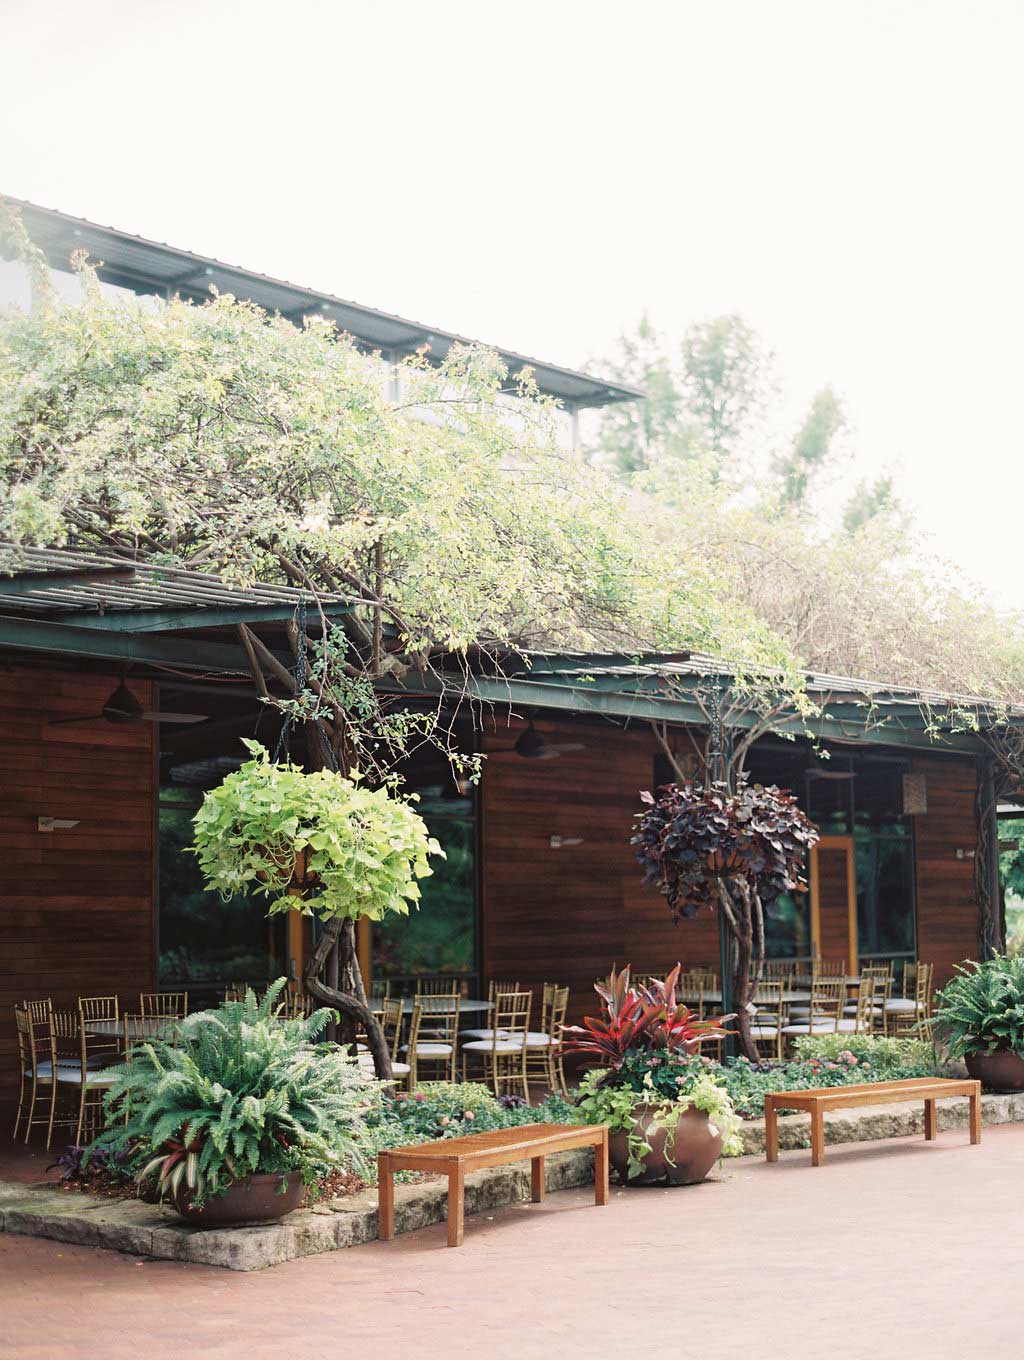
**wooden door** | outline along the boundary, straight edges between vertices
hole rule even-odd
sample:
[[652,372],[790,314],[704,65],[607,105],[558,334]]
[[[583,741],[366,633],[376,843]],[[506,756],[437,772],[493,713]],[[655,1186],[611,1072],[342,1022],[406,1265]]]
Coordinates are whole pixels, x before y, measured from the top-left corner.
[[823,958],[845,958],[851,974],[857,972],[857,919],[854,841],[852,836],[823,836],[811,852],[809,870],[811,905],[812,946],[815,954]]

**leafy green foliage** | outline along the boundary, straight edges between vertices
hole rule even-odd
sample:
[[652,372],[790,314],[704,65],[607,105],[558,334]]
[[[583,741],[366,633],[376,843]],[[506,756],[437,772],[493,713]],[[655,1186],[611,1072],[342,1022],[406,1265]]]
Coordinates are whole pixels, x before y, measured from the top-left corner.
[[806,889],[801,877],[806,853],[817,841],[819,835],[792,795],[773,786],[751,785],[740,773],[734,794],[718,783],[705,788],[691,782],[668,785],[655,796],[649,792],[640,793],[648,811],[637,814],[639,827],[631,842],[645,871],[644,883],[657,886],[668,902],[674,920],[696,916],[701,907],[717,907],[717,884],[720,879],[742,879],[768,905],[783,893]]
[[[556,404],[539,393],[528,369],[512,375],[494,351],[455,345],[436,369],[416,355],[391,370],[318,316],[300,327],[223,294],[200,306],[174,300],[144,307],[103,298],[91,270],[79,259],[82,305],[65,305],[40,277],[34,314],[9,311],[0,318],[0,537],[18,542],[95,547],[225,574],[237,582],[297,580],[319,590],[342,590],[356,602],[337,653],[317,659],[353,729],[349,736],[369,743],[382,715],[366,677],[430,666],[437,655],[465,651],[471,644],[690,647],[743,656],[773,642],[753,615],[718,608],[719,593],[699,554],[651,532],[647,511],[599,471],[565,455],[558,438]],[[16,221],[0,224],[13,248],[39,261]],[[385,624],[379,649],[371,637],[378,618]]]
[[[664,1128],[673,1136],[681,1115],[691,1105],[707,1113],[711,1122],[723,1135],[723,1156],[741,1155],[743,1148],[739,1136],[740,1120],[716,1064],[665,1049],[663,1054],[646,1055],[620,1069],[592,1069],[584,1074],[576,1099],[576,1108],[586,1122],[594,1124],[606,1123],[611,1129],[627,1131],[630,1174],[638,1174],[651,1144],[633,1128],[636,1107],[641,1104],[655,1108],[656,1114],[653,1127]],[[671,1136],[667,1142],[667,1150],[671,1156]]]
[[[253,757],[207,793],[195,817],[195,850],[207,885],[227,896],[244,890],[269,897],[268,914],[298,909],[328,919],[368,917],[378,921],[390,912],[405,915],[421,895],[417,880],[431,873],[428,856],[444,853],[410,805],[384,789],[372,789],[328,769],[307,773],[289,762],[275,763],[255,741],[245,742]],[[305,853],[305,888],[302,899],[289,893],[299,853]]]
[[[367,1117],[367,1135],[376,1150],[461,1136],[472,1133],[538,1122],[561,1123],[580,1122],[580,1115],[573,1105],[558,1095],[550,1095],[536,1107],[507,1097],[495,1098],[488,1088],[478,1083],[423,1082],[412,1094],[399,1091],[385,1097]],[[375,1175],[372,1166],[366,1173],[368,1177]]]
[[[936,1066],[930,1046],[913,1041],[879,1039],[876,1048],[870,1036],[831,1035],[827,1036],[803,1036],[795,1059],[780,1063],[768,1062],[753,1063],[744,1057],[728,1059],[722,1067],[721,1078],[737,1109],[745,1119],[763,1117],[765,1095],[790,1090],[860,1084],[934,1075]],[[905,1051],[885,1046],[907,1043]],[[804,1048],[803,1038],[816,1041]]]
[[1014,955],[956,966],[956,974],[935,997],[934,1016],[937,1036],[945,1042],[954,1057],[1007,1049],[1024,1054],[1024,956]]
[[286,981],[279,978],[259,1004],[250,989],[245,999],[186,1017],[173,1042],[151,1042],[134,1048],[126,1062],[107,1071],[112,1082],[105,1098],[106,1128],[87,1153],[145,1144],[153,1155],[139,1179],[157,1176],[162,1197],[171,1198],[187,1189],[198,1202],[253,1174],[300,1172],[308,1183],[342,1165],[365,1171],[365,1121],[379,1102],[382,1088],[356,1063],[335,1046],[315,1042],[334,1013],[321,1009],[307,1019],[285,1020],[275,1014],[275,1002]]
[[794,1040],[794,1050],[799,1061],[838,1061],[851,1053],[861,1066],[870,1070],[870,1080],[893,1080],[915,1075],[930,1075],[934,1073],[935,1059],[933,1044],[924,1040],[906,1036],[862,1035],[852,1034],[798,1035]]

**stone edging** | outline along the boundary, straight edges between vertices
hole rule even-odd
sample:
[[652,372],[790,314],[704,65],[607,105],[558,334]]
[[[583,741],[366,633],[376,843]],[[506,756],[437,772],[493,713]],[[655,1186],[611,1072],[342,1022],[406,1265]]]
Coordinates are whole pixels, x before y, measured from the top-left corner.
[[[0,1182],[0,1230],[150,1257],[217,1266],[238,1271],[257,1270],[295,1258],[362,1244],[377,1238],[376,1190],[296,1211],[279,1224],[227,1230],[200,1230],[182,1223],[166,1211],[133,1200],[119,1201],[9,1182]],[[825,1115],[825,1138],[827,1145],[923,1134],[923,1101],[830,1112]],[[466,1214],[470,1215],[528,1200],[531,1192],[528,1162],[470,1174],[466,1181]],[[396,1232],[408,1232],[446,1220],[446,1181],[395,1186]],[[589,1149],[549,1156],[546,1165],[546,1187],[551,1192],[593,1183],[593,1154]],[[983,1125],[1024,1122],[1024,1093],[982,1096]],[[780,1149],[809,1148],[809,1115],[795,1114],[779,1118]],[[938,1107],[938,1129],[966,1128],[969,1115],[966,1100],[941,1100]],[[741,1133],[746,1155],[764,1154],[764,1120],[745,1121]]]
[[[217,1266],[240,1271],[257,1270],[296,1258],[367,1243],[377,1238],[377,1197],[375,1189],[294,1212],[278,1224],[221,1230],[199,1230],[180,1221],[168,1211],[134,1200],[116,1200],[0,1181],[0,1231],[45,1238],[143,1256]],[[465,1211],[467,1216],[531,1199],[529,1162],[472,1173],[465,1180]],[[395,1187],[396,1232],[406,1232],[446,1221],[447,1180],[439,1180]],[[550,1156],[546,1160],[546,1186],[551,1192],[593,1183],[593,1153],[589,1148]]]

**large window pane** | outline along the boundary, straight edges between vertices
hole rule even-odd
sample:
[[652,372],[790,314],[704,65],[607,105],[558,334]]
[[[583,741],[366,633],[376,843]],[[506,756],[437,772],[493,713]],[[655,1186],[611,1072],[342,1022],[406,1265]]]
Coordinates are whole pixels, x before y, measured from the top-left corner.
[[472,818],[448,816],[420,807],[430,831],[446,852],[447,859],[432,859],[433,875],[419,882],[422,894],[419,910],[412,910],[408,917],[393,916],[373,927],[373,976],[403,981],[430,974],[453,975],[470,979],[475,972],[475,828]]
[[189,853],[193,835],[192,819],[202,795],[177,788],[166,792],[161,801],[159,820],[159,978],[160,986],[209,984],[216,985],[235,980],[257,983],[268,981],[288,971],[284,954],[282,918],[267,919],[265,899],[239,896],[224,902],[218,893],[205,890],[195,855]]

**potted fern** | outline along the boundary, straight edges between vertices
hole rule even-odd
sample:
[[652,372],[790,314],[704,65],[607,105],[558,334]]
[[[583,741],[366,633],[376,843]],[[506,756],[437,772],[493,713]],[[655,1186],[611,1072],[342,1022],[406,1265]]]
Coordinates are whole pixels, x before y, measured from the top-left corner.
[[304,1019],[283,1020],[275,1002],[286,982],[282,977],[258,1004],[251,989],[244,1000],[186,1017],[172,1042],[155,1041],[132,1048],[126,1062],[109,1071],[110,1086],[105,1098],[106,1129],[84,1155],[146,1145],[152,1154],[139,1173],[139,1183],[188,1221],[201,1227],[238,1226],[281,1218],[299,1205],[307,1187],[339,1166],[364,1172],[365,1117],[375,1109],[382,1089],[367,1072],[335,1046],[316,1042],[333,1014],[325,1008]]
[[602,1003],[602,1016],[563,1029],[564,1049],[598,1056],[605,1065],[588,1071],[580,1084],[577,1107],[587,1122],[609,1125],[609,1159],[624,1184],[692,1184],[703,1180],[721,1155],[739,1153],[739,1120],[726,1089],[715,1080],[711,1065],[697,1056],[700,1040],[723,1035],[717,1022],[703,1022],[676,1000],[675,989],[680,970],[678,964],[664,981],[650,980],[645,986],[631,985],[629,967],[611,974],[606,984],[594,984]]
[[328,988],[320,976],[323,962],[340,925],[364,916],[377,922],[390,914],[407,915],[420,899],[419,880],[431,873],[430,856],[445,854],[409,801],[383,788],[369,788],[353,770],[348,777],[327,768],[308,773],[292,763],[274,761],[258,742],[246,740],[252,758],[208,792],[194,819],[194,850],[207,887],[227,898],[244,891],[268,898],[268,915],[294,910],[318,917],[324,927],[318,947],[309,961],[304,980],[309,993],[340,1010],[365,1029],[378,1077],[391,1077],[390,1061],[378,1024],[359,989],[354,997]]
[[948,1047],[951,1057],[962,1057],[971,1076],[982,1081],[986,1088],[998,1091],[1024,1091],[1024,956],[997,956],[988,960],[956,967],[956,974],[936,996],[934,1014],[936,1033]]

